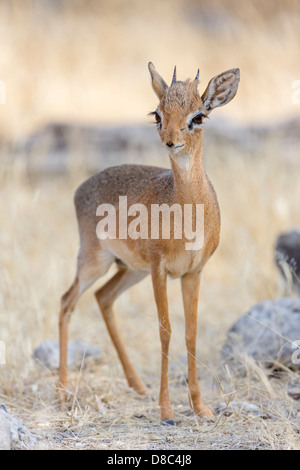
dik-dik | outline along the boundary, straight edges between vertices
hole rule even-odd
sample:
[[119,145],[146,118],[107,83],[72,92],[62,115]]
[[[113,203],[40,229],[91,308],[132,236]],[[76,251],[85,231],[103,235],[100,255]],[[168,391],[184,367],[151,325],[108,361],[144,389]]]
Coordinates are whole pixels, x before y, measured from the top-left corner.
[[[67,393],[67,357],[68,327],[72,311],[83,292],[88,288],[115,263],[117,271],[105,285],[94,293],[111,338],[123,367],[128,384],[141,394],[147,393],[145,387],[135,371],[120,336],[112,307],[115,299],[123,292],[150,274],[157,308],[161,346],[161,380],[159,402],[162,423],[173,424],[174,417],[168,391],[168,353],[171,334],[167,294],[167,276],[180,278],[182,291],[185,320],[185,334],[188,362],[188,385],[193,411],[200,417],[213,415],[201,400],[196,365],[197,307],[201,273],[206,263],[219,245],[220,215],[216,194],[204,168],[203,153],[203,123],[212,110],[231,101],[237,91],[240,76],[239,69],[231,69],[211,79],[202,96],[198,92],[199,70],[194,80],[177,81],[175,67],[171,86],[167,85],[150,61],[148,66],[154,91],[159,99],[158,106],[153,113],[160,138],[169,155],[171,169],[142,165],[122,165],[109,168],[91,177],[78,188],[74,197],[80,237],[80,246],[75,280],[69,289],[62,297],[59,322],[60,352],[59,387],[61,392]],[[160,230],[159,236],[124,236],[124,227],[120,227],[120,197],[126,197],[128,207],[137,204],[145,209],[149,215],[148,221],[151,226],[151,207],[163,207],[183,209],[181,213],[190,218],[191,226],[197,227],[196,221],[197,207],[202,207],[203,222],[201,226],[203,241],[200,246],[195,245],[187,249],[187,237],[179,237],[174,223],[167,238]],[[113,206],[117,220],[115,237],[99,236],[97,229],[101,204]],[[183,210],[187,205],[192,209],[188,214]],[[138,327],[142,330],[142,318]],[[128,217],[127,224],[133,218]]]

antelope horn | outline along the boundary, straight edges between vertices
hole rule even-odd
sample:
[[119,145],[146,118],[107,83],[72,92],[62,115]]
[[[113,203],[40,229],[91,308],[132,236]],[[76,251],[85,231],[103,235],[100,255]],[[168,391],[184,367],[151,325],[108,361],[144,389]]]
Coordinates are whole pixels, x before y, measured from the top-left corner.
[[173,75],[171,86],[175,83],[176,83],[176,66],[175,64]]

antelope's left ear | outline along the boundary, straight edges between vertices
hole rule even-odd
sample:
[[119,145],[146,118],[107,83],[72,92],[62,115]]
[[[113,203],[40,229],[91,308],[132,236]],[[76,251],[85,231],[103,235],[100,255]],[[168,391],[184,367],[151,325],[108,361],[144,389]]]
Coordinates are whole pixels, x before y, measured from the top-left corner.
[[211,79],[205,91],[202,96],[202,100],[207,113],[210,113],[214,108],[222,106],[228,103],[233,99],[237,92],[238,86],[240,79],[240,70],[236,68],[224,72]]

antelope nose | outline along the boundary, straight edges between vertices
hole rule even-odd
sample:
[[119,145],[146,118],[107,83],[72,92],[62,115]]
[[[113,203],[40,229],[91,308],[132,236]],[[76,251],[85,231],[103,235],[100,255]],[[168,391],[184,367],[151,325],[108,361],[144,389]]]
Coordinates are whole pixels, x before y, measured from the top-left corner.
[[170,141],[165,144],[170,148],[174,147],[174,146],[173,142]]

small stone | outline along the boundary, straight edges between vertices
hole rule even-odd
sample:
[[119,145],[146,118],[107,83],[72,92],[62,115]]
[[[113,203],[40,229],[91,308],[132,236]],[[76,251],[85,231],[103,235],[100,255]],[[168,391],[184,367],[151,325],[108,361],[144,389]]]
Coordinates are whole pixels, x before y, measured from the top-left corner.
[[295,400],[300,400],[300,383],[297,383],[293,384],[289,384],[287,390],[288,395],[292,397]]
[[229,416],[235,413],[241,414],[245,415],[250,414],[260,417],[264,419],[271,417],[263,411],[261,407],[255,404],[243,401],[239,402],[240,401],[231,401],[228,405],[224,402],[220,402],[218,406],[215,408],[216,414],[222,414],[225,416]]
[[[91,359],[98,363],[100,356],[100,348],[95,346],[90,345],[81,341],[73,341],[68,344],[68,367],[75,366],[80,367],[83,360],[85,365]],[[33,357],[37,363],[41,364],[50,369],[55,370],[59,368],[59,344],[57,341],[46,339],[35,349],[33,353]]]

